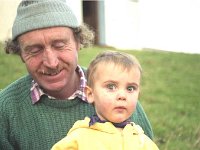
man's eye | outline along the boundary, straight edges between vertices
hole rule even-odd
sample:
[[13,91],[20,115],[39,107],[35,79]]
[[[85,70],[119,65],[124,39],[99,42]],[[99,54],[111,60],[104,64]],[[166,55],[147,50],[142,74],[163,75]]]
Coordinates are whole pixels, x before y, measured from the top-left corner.
[[30,53],[34,54],[38,53],[43,49],[39,48],[34,48],[30,50]]
[[116,89],[116,85],[114,84],[109,84],[108,83],[107,88],[111,90],[115,90]]
[[25,53],[29,54],[30,55],[35,55],[40,53],[43,49],[42,47],[30,47],[26,49],[25,48]]
[[53,44],[53,47],[56,49],[61,50],[65,48],[65,43],[63,42],[57,42]]
[[129,92],[132,92],[136,90],[137,88],[134,86],[128,86],[127,89]]

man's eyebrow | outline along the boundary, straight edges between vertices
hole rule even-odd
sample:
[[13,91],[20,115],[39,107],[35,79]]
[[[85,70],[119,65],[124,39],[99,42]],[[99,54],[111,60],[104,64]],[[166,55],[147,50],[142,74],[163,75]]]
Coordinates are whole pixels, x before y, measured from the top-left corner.
[[52,43],[61,42],[67,43],[65,42],[69,41],[69,39],[56,39],[52,40]]

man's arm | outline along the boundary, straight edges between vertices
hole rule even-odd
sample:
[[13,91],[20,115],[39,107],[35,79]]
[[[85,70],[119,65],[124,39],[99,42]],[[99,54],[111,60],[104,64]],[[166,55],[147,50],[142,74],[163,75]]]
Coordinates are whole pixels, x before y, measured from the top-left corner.
[[[0,109],[0,149],[3,150],[14,150],[14,149],[9,140],[9,133],[10,135],[8,127],[9,126],[6,122],[5,118],[3,117],[3,113],[1,108]],[[2,108],[1,104],[0,102],[0,108],[1,106]],[[1,98],[0,100],[1,102]]]

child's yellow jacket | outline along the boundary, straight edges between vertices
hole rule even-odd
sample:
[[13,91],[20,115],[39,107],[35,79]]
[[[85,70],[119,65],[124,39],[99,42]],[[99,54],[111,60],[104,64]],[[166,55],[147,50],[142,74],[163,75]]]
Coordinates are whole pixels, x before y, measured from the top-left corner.
[[61,140],[52,147],[52,150],[158,150],[158,148],[154,142],[144,134],[144,133],[140,126],[133,124],[135,123],[126,125],[124,129],[121,131],[115,127],[112,123],[108,122],[104,123],[96,123],[93,125],[89,127],[90,118],[86,117],[85,120],[81,120],[76,122],[72,128],[71,128],[66,137]]

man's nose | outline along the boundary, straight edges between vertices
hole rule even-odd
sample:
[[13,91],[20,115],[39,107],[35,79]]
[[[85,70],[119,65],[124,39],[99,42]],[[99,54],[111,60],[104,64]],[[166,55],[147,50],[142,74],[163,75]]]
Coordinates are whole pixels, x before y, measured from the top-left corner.
[[55,53],[51,48],[47,48],[44,50],[43,57],[43,64],[47,67],[52,69],[56,69],[58,65],[59,61],[58,58],[56,51]]

